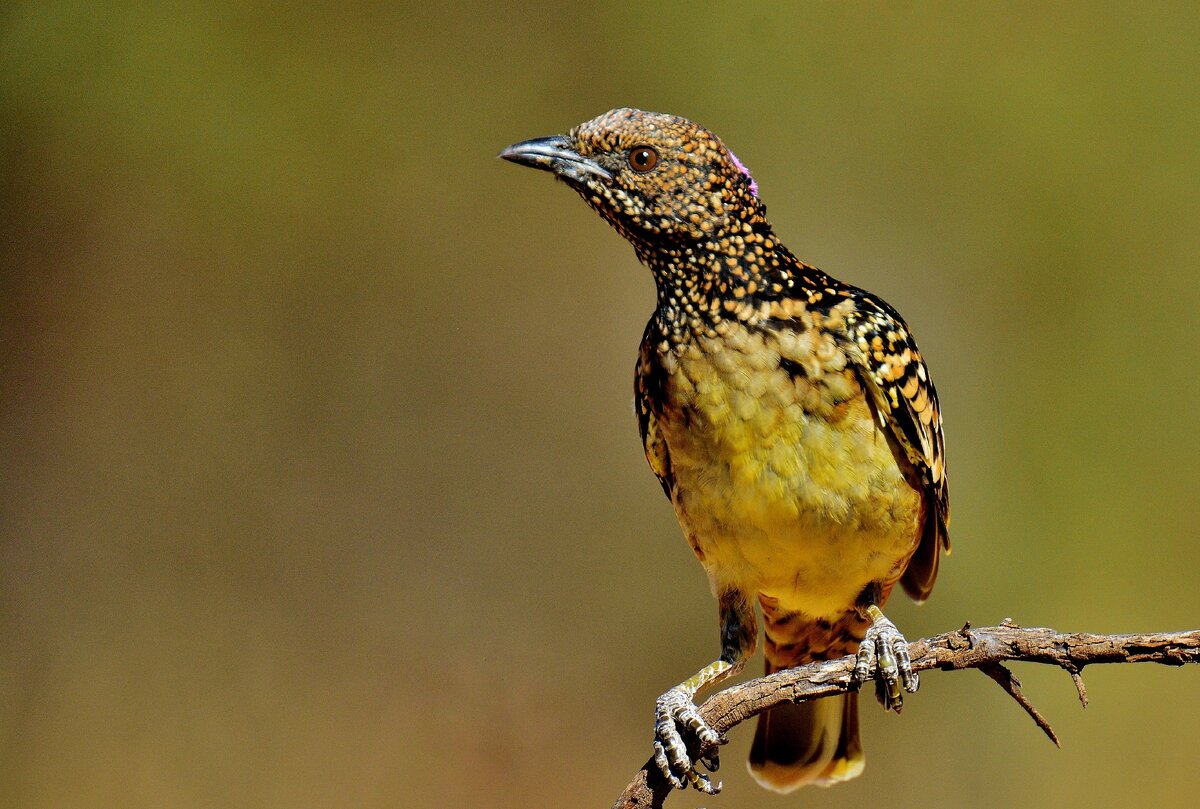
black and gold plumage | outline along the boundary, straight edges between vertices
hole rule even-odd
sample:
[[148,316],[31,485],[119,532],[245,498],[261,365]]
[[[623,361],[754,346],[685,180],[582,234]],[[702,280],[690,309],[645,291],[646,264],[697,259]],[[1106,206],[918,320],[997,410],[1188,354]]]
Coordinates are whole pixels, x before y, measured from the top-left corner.
[[[881,299],[802,262],[777,240],[754,181],[739,159],[712,133],[684,118],[619,108],[560,135],[517,143],[500,156],[552,172],[574,189],[630,242],[657,282],[657,305],[643,336],[635,376],[637,419],[647,458],[675,509],[684,534],[708,574],[720,611],[721,656],[657,700],[654,756],[665,777],[677,786],[717,791],[686,752],[685,735],[697,736],[706,766],[715,770],[718,740],[695,711],[695,693],[741,669],[757,643],[756,603],[763,614],[767,671],[858,652],[857,678],[878,674],[883,704],[899,709],[902,691],[917,689],[903,637],[879,610],[897,582],[918,602],[930,595],[948,539],[949,505],[938,397],[915,341],[900,315]],[[808,783],[831,784],[857,775],[863,767],[854,694],[777,708],[759,717],[750,768],[762,784],[783,792]]]

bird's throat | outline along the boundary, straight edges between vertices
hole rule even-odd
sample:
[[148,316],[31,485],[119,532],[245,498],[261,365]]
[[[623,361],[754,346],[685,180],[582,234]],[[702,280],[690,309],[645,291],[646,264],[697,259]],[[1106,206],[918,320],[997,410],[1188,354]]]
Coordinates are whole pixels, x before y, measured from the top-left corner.
[[796,295],[808,286],[827,282],[823,273],[800,262],[783,246],[769,229],[747,230],[699,243],[668,245],[649,245],[634,243],[639,259],[652,270],[657,288],[657,317],[663,325],[674,330],[707,331],[744,303]]

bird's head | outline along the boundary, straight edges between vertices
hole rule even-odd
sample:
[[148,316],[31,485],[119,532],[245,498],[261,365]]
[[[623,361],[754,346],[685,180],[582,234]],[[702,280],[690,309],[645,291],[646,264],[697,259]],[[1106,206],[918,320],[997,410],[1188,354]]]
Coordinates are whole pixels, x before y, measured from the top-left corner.
[[709,240],[765,222],[765,210],[758,198],[756,184],[736,156],[710,131],[682,117],[631,109],[616,109],[573,128],[568,134],[528,140],[508,147],[499,156],[512,162],[548,171],[569,185],[635,245]]

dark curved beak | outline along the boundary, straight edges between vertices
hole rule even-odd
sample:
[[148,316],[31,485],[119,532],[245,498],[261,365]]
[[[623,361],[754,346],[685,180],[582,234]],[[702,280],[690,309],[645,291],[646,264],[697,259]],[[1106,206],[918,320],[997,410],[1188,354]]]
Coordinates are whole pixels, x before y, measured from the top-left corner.
[[551,172],[564,179],[583,183],[588,176],[594,176],[606,180],[612,180],[612,174],[592,160],[581,155],[572,148],[570,139],[564,136],[552,136],[523,141],[507,147],[498,156],[503,159],[519,164]]

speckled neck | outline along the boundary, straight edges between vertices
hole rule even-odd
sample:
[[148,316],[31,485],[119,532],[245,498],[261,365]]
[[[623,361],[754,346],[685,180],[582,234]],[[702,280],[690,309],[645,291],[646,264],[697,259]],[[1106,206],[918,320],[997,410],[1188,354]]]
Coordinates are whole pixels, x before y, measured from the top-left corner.
[[631,238],[639,259],[653,271],[657,290],[656,323],[663,336],[674,336],[673,343],[691,334],[712,333],[718,324],[732,318],[744,321],[756,308],[747,304],[777,300],[786,297],[803,297],[809,292],[836,282],[822,272],[799,261],[777,238],[767,223],[763,222],[755,226],[747,224],[705,242],[674,245],[650,244]]

